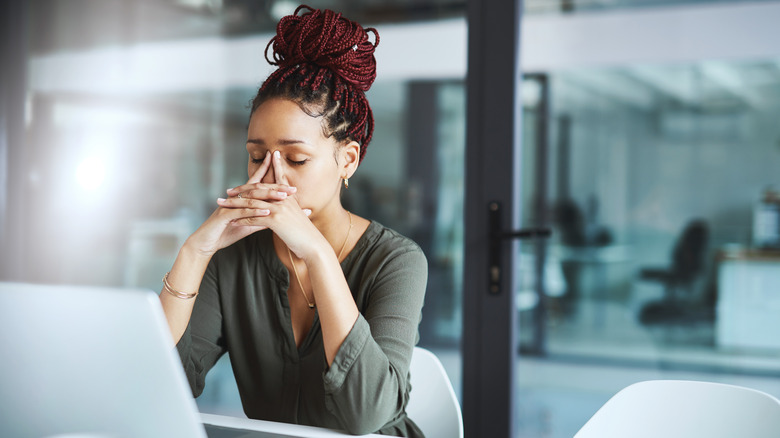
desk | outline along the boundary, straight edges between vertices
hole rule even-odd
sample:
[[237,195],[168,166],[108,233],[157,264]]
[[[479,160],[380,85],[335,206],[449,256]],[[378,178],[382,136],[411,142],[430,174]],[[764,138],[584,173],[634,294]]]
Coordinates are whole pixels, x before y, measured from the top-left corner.
[[[212,425],[245,430],[266,432],[280,435],[284,437],[319,438],[343,438],[346,436],[354,436],[340,431],[315,427],[268,421],[217,415],[201,413],[201,419],[203,423]],[[382,435],[371,434],[363,436],[382,438]]]
[[[611,245],[607,246],[585,246],[581,247],[561,246],[551,246],[550,255],[556,257],[563,265],[570,294],[577,298],[589,298],[600,300],[607,298],[608,292],[619,287],[630,279],[631,247],[624,245]],[[618,266],[621,270],[615,270]]]
[[609,245],[607,246],[585,246],[581,247],[559,246],[551,246],[550,255],[560,260],[561,265],[568,291],[568,299],[575,300],[578,310],[593,311],[592,320],[595,328],[602,329],[606,327],[605,307],[607,299],[624,299],[627,294],[632,273],[631,254],[631,247],[624,245]]
[[718,347],[740,348],[780,349],[780,317],[780,258],[780,251],[738,250],[721,252],[718,256],[718,291],[716,327],[716,338]]

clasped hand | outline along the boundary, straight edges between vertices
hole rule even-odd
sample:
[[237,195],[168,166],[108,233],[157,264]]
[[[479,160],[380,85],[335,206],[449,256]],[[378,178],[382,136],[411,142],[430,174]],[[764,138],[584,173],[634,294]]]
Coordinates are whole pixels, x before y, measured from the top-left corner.
[[[307,241],[311,243],[314,231],[322,237],[308,218],[311,211],[300,207],[296,197],[297,189],[288,185],[279,151],[272,154],[268,151],[261,165],[248,180],[245,184],[227,190],[228,198],[219,198],[217,202],[219,207],[213,213],[187,241],[201,254],[211,256],[218,250],[228,246],[253,233],[265,229],[272,229],[298,257],[302,257]],[[272,165],[275,184],[263,183],[263,179],[271,168]]]

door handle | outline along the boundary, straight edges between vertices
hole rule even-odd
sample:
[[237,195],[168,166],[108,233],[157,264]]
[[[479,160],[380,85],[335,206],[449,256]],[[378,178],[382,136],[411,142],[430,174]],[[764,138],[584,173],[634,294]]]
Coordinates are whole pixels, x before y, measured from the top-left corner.
[[504,231],[502,221],[502,206],[500,202],[496,201],[488,202],[488,212],[489,218],[488,222],[490,243],[489,248],[489,270],[488,272],[489,284],[488,290],[490,294],[495,295],[500,293],[503,274],[501,259],[502,245],[505,240],[512,239],[524,239],[547,238],[553,233],[550,228],[541,227],[535,228],[525,228],[518,230],[514,230]]

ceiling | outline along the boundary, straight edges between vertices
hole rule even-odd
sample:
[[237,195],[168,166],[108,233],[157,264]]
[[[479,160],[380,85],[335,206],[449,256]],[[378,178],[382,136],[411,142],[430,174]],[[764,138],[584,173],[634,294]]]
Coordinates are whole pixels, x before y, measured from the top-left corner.
[[[288,0],[33,0],[28,2],[29,32],[29,46],[33,55],[111,45],[126,45],[142,42],[215,36],[237,37],[254,34],[273,32],[279,17],[293,12],[298,3]],[[458,17],[465,16],[466,0],[314,0],[307,2],[315,7],[342,11],[351,19],[364,23],[408,22]]]
[[[33,0],[28,3],[30,22],[30,46],[34,55],[110,45],[125,45],[140,42],[218,36],[236,37],[271,32],[279,14],[291,13],[296,3],[285,3],[281,0]],[[696,109],[700,111],[739,111],[776,102],[780,94],[780,61],[759,60],[739,63],[713,61],[699,65],[659,66],[636,65],[628,68],[583,70],[564,73],[558,85],[599,95],[615,102],[637,108],[656,108],[660,99],[668,106]],[[463,17],[466,12],[466,0],[311,0],[313,6],[345,11],[349,17],[361,22],[372,24]],[[525,0],[526,13],[549,13],[564,10],[579,10],[679,3],[705,3],[702,0]],[[237,118],[243,122],[245,106],[248,99],[247,90],[234,90],[222,104],[237,110]],[[207,93],[192,97],[208,106],[214,105],[212,96]]]
[[[108,45],[122,45],[148,41],[215,36],[226,36],[230,37],[272,32],[280,16],[291,13],[300,1],[290,0],[31,0],[26,3],[29,17],[29,46],[33,54],[38,54]],[[307,0],[311,6],[336,10],[361,23],[396,23],[462,17],[466,15],[467,0]],[[566,13],[634,7],[667,6],[676,4],[737,2],[741,0],[524,0],[525,14]]]

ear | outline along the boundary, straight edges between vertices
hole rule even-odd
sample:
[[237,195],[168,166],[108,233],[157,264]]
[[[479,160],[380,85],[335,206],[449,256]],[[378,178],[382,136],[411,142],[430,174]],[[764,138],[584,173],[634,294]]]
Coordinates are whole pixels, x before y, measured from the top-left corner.
[[360,146],[356,141],[351,141],[342,147],[339,152],[340,156],[339,165],[342,178],[350,178],[355,172],[359,164]]

